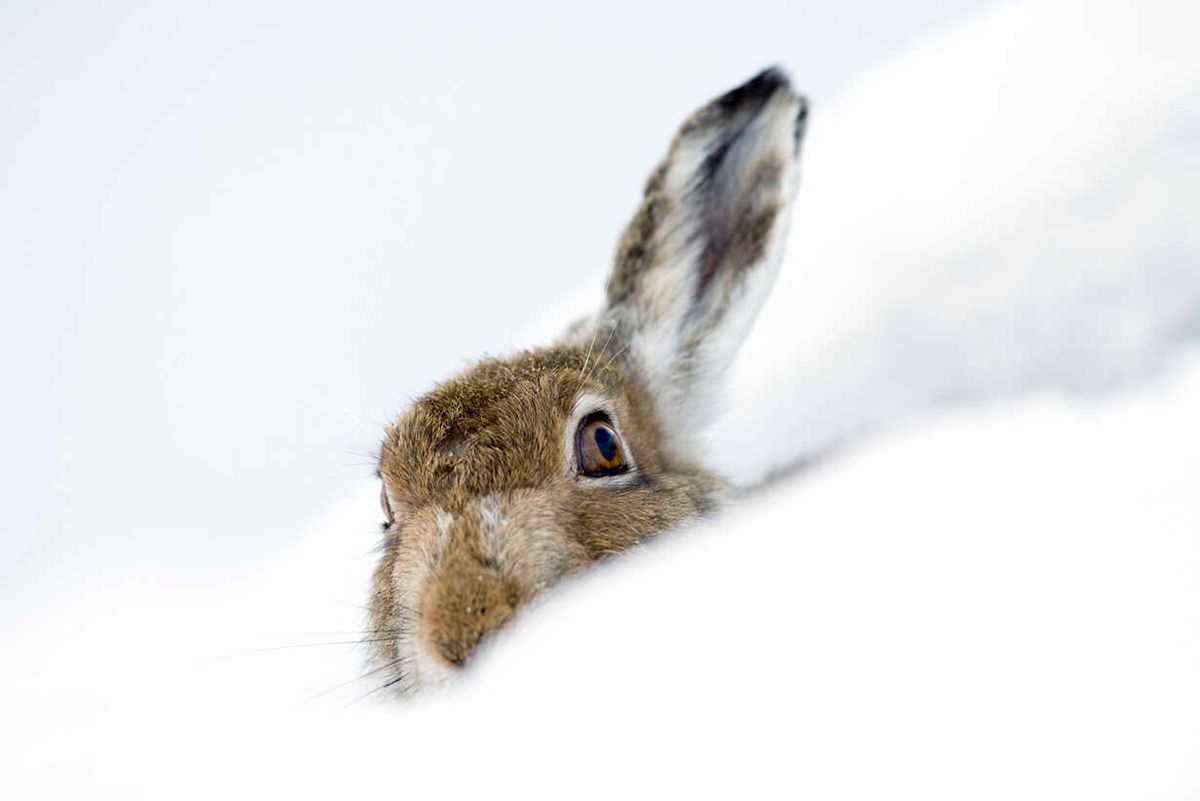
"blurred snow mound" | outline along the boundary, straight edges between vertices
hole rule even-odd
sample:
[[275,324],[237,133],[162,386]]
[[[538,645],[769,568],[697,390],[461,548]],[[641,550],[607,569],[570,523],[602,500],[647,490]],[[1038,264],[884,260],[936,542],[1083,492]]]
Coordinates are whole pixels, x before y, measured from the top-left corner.
[[816,107],[805,146],[803,179],[785,267],[735,373],[732,410],[715,436],[733,477],[747,484],[792,461],[805,460],[862,432],[888,426],[951,402],[986,400],[1041,387],[1088,393],[1108,389],[1159,368],[1177,346],[1200,332],[1200,132],[1200,5],[1180,2],[1078,4],[1040,1],[1012,3],[943,35],[865,79],[833,108]]

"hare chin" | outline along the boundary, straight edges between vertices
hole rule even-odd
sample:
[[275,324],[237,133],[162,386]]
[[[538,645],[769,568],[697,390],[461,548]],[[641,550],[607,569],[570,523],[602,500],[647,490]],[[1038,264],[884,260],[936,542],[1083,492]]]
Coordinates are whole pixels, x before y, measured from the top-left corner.
[[412,651],[413,676],[411,690],[425,690],[450,682],[457,676],[458,671],[448,665],[439,658],[433,655],[424,647],[420,643],[419,639],[409,645]]

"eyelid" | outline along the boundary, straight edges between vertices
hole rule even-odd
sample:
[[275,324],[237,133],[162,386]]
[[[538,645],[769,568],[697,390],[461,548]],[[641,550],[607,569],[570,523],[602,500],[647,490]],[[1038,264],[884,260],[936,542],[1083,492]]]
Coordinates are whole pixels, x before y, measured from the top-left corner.
[[395,513],[387,491],[386,483],[381,483],[380,498],[381,509],[384,515],[385,521],[385,529],[394,524],[395,520]]

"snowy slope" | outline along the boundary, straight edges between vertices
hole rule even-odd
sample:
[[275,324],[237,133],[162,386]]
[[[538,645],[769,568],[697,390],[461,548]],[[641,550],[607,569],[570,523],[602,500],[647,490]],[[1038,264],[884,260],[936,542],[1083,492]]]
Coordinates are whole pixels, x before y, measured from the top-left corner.
[[[41,619],[38,631],[16,638],[2,669],[8,797],[64,797],[85,791],[111,797],[210,797],[214,793],[456,795],[516,786],[533,797],[602,797],[614,792],[775,795],[781,787],[812,798],[1190,798],[1200,791],[1200,456],[1200,354],[1192,354],[1160,382],[1104,401],[1067,401],[1045,394],[1017,404],[958,413],[855,449],[794,483],[698,530],[678,532],[563,589],[496,645],[469,681],[406,707],[373,703],[370,678],[321,694],[360,669],[352,646],[227,654],[227,648],[338,640],[362,618],[352,606],[365,565],[343,535],[369,526],[369,494],[311,540],[295,561],[241,582],[225,580],[215,601],[211,583],[129,582],[123,592]],[[164,606],[130,615],[151,592]]]

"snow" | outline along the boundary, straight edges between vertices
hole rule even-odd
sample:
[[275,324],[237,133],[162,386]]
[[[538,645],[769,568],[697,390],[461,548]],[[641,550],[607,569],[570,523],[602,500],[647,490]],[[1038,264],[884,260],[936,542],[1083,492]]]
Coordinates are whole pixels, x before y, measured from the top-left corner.
[[748,484],[800,457],[809,466],[752,494],[714,521],[670,534],[555,591],[494,643],[463,682],[409,704],[386,703],[362,665],[363,604],[377,537],[377,486],[365,483],[314,525],[299,549],[266,565],[100,566],[73,589],[7,627],[0,676],[5,797],[188,797],[518,794],[534,797],[641,795],[976,798],[1192,798],[1200,794],[1200,354],[1200,244],[1191,221],[1200,190],[1196,114],[1200,77],[1193,49],[1200,13],[1183,2],[1116,5],[1014,2],[931,37],[814,113],[789,264],[736,372],[729,415],[712,441],[733,475]]
[[464,795],[514,787],[533,797],[603,797],[633,791],[711,796],[776,794],[782,787],[807,797],[1056,798],[1194,797],[1200,790],[1200,509],[1195,486],[1200,463],[1200,353],[1192,352],[1157,381],[1107,400],[1066,400],[1046,392],[1017,403],[962,411],[875,438],[708,525],[672,534],[563,588],[497,642],[469,679],[413,704],[378,703],[371,679],[336,686],[361,671],[353,645],[249,652],[254,647],[354,639],[368,558],[371,488],[321,525],[295,558],[260,575],[221,579],[221,601],[211,601],[211,577],[128,578],[122,587],[42,616],[30,632],[15,637],[4,667],[6,780],[12,797],[65,797],[86,791],[112,797],[209,797],[217,793],[313,796],[378,791]]
[[1200,205],[1200,59],[1191,45],[1200,35],[1200,16],[1194,4],[1090,4],[1083,16],[1075,3],[1015,2],[933,38],[917,51],[863,80],[813,124],[805,145],[805,172],[785,268],[734,376],[733,413],[715,440],[731,457],[730,471],[748,484],[797,456],[810,457],[856,436],[952,404],[992,399],[1046,386],[1078,393],[1102,391],[1153,373],[1181,340],[1200,336],[1200,238],[1193,220]]

